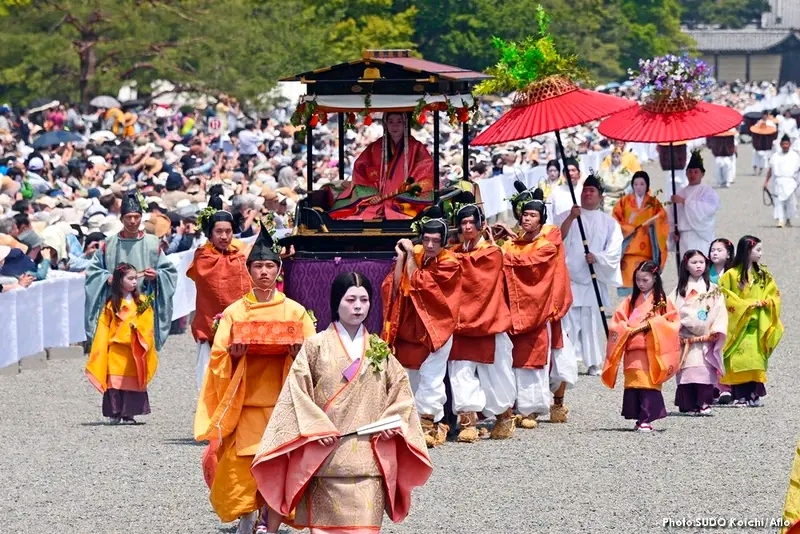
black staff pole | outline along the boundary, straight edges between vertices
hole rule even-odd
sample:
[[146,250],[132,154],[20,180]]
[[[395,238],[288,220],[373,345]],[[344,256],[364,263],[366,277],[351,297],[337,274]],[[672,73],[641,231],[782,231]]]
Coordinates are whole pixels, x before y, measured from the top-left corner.
[[[681,259],[679,238],[678,223],[678,212],[676,203],[672,202],[674,223],[674,237],[675,243],[676,265],[680,275],[680,271]],[[673,142],[670,142],[670,159],[671,175],[672,195],[676,196],[675,160],[674,153],[674,147]]]
[[[574,186],[572,183],[567,166],[567,160],[564,147],[558,129],[555,133],[558,146],[562,160],[566,181],[568,185],[573,203],[573,205],[579,205],[575,195]],[[608,336],[608,324],[605,314],[605,310],[593,264],[588,264],[594,290],[599,307],[602,322],[607,338]],[[584,249],[585,255],[590,253],[584,227],[580,216],[577,216],[577,222]]]

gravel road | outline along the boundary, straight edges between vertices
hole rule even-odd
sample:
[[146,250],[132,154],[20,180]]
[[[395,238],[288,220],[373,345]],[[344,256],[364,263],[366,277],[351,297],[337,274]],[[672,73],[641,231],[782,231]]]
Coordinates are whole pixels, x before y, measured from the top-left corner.
[[[576,389],[567,394],[571,420],[565,425],[541,424],[537,430],[519,431],[512,441],[464,445],[453,443],[431,452],[436,469],[428,485],[416,492],[410,517],[401,525],[385,524],[384,532],[400,534],[467,533],[647,533],[663,531],[664,520],[722,518],[726,521],[768,520],[780,517],[798,432],[800,403],[794,381],[800,366],[794,359],[799,343],[793,328],[800,312],[800,290],[791,285],[794,266],[800,257],[800,228],[775,229],[770,210],[761,205],[761,178],[752,176],[750,146],[742,146],[737,183],[730,189],[719,190],[723,206],[718,218],[719,234],[734,241],[747,232],[763,238],[766,262],[774,273],[784,297],[783,320],[788,330],[772,361],[765,407],[757,409],[718,408],[710,419],[673,415],[656,423],[657,433],[645,436],[631,432],[632,425],[619,415],[623,390],[607,390],[596,377],[582,376]],[[83,376],[83,360],[50,361],[47,368],[0,378],[0,455],[4,464],[2,482],[8,493],[0,501],[1,532],[21,534],[44,532],[87,533],[205,533],[234,532],[232,525],[221,525],[210,507],[200,468],[201,447],[192,440],[192,422],[196,397],[194,374],[195,347],[189,335],[171,337],[161,355],[159,370],[149,391],[153,413],[139,426],[107,426],[101,416],[101,399]],[[776,532],[768,526],[726,527],[716,532]],[[671,291],[676,281],[673,256],[666,269],[666,288]],[[674,382],[663,389],[669,410],[673,414]],[[706,153],[707,183],[714,183],[711,154]],[[663,183],[661,172],[649,166],[654,185]],[[686,532],[699,532],[704,528],[674,528]]]

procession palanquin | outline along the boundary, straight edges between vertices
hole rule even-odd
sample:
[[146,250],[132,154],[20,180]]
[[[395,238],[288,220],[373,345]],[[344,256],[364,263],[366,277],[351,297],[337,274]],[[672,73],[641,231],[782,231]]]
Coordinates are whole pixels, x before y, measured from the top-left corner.
[[[436,201],[458,194],[458,188],[440,189],[440,121],[444,118],[463,130],[464,176],[468,176],[469,121],[478,107],[471,93],[475,84],[490,77],[484,74],[412,57],[409,50],[370,50],[357,60],[302,73],[282,80],[305,83],[309,92],[301,98],[292,123],[304,127],[307,159],[307,198],[298,203],[293,233],[281,241],[281,246],[294,247],[295,254],[285,262],[285,293],[315,313],[320,331],[330,324],[330,308],[326,298],[333,278],[341,272],[357,270],[369,278],[374,287],[379,287],[391,268],[395,244],[402,238],[414,238],[410,225],[420,218],[422,211]],[[349,205],[346,219],[331,217],[332,208],[342,209],[339,200],[346,191],[345,172],[345,142],[339,142],[339,182],[314,191],[314,129],[335,116],[339,139],[343,140],[347,131],[359,121],[371,125],[374,113],[404,113],[409,130],[406,134],[415,151],[426,150],[420,143],[412,141],[413,127],[432,119],[433,131],[432,166],[408,164],[409,174],[432,174],[432,192],[429,187],[415,199],[405,194],[399,210],[410,218],[363,219],[358,217],[358,213],[369,214],[369,197],[363,204]],[[381,304],[376,302],[378,308],[371,313],[366,325],[370,331],[380,332]],[[393,174],[405,172],[402,161],[390,169]],[[428,176],[405,176],[425,185]],[[369,160],[380,164],[381,155],[377,154]]]

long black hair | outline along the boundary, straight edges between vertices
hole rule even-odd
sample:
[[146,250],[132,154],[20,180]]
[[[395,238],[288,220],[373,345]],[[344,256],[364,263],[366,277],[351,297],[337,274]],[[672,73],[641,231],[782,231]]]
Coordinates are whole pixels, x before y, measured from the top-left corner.
[[716,243],[720,243],[724,246],[728,253],[728,257],[725,263],[724,268],[726,270],[730,269],[733,265],[735,254],[735,249],[733,243],[729,240],[725,238],[718,238],[711,242],[709,248],[708,257],[710,258],[711,253],[711,249]]
[[[126,296],[122,288],[122,279],[131,271],[136,271],[135,267],[128,263],[120,263],[113,271],[111,287],[109,300],[110,300],[114,314],[119,312],[122,301]],[[138,289],[134,288],[133,292],[131,293],[134,303],[138,303],[139,299]]]
[[358,272],[343,272],[336,276],[332,284],[330,297],[331,315],[332,321],[339,321],[338,309],[341,302],[347,291],[352,287],[362,287],[366,290],[371,304],[373,294],[371,281],[362,274]]
[[651,274],[654,277],[653,294],[654,311],[663,315],[663,310],[659,309],[662,302],[666,302],[666,296],[663,289],[663,283],[660,274],[660,267],[655,263],[649,260],[639,263],[635,270],[634,277],[633,291],[630,299],[629,306],[628,315],[632,314],[636,303],[641,293],[641,291],[635,281],[635,274],[639,272],[643,272]]
[[697,255],[702,256],[705,262],[705,269],[702,275],[702,278],[705,283],[707,292],[710,288],[710,277],[709,273],[710,269],[710,261],[701,251],[694,249],[686,251],[682,258],[679,271],[679,279],[677,288],[677,292],[681,297],[685,297],[688,283],[690,276],[688,269],[688,262]]
[[740,287],[746,286],[749,281],[749,269],[752,265],[757,277],[759,278],[764,274],[758,262],[750,262],[750,256],[753,249],[757,244],[762,243],[760,239],[751,235],[742,236],[737,244],[735,257],[731,268],[741,267],[739,282]]

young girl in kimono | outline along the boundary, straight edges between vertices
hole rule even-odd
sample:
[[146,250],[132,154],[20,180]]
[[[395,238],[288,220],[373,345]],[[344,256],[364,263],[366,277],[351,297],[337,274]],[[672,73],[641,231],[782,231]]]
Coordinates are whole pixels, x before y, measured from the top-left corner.
[[649,433],[653,431],[652,422],[667,415],[660,386],[676,373],[680,355],[678,339],[678,330],[680,326],[675,308],[665,297],[659,266],[650,260],[639,263],[635,271],[633,293],[619,305],[610,324],[606,359],[601,377],[604,383],[611,389],[615,386],[619,364],[623,363],[624,372],[623,417],[636,420],[634,431]]
[[678,311],[680,322],[680,337],[682,349],[681,366],[676,378],[678,385],[675,398],[675,404],[682,413],[690,413],[696,415],[712,415],[711,408],[714,397],[714,388],[724,371],[722,363],[722,351],[727,331],[727,314],[724,299],[718,287],[709,281],[709,264],[701,251],[689,250],[684,254],[679,271],[679,280],[676,290],[669,296]]
[[709,273],[709,279],[711,283],[718,284],[719,278],[724,272],[732,266],[734,257],[734,246],[732,242],[724,238],[718,238],[711,243],[709,250],[708,257],[711,263]]
[[782,337],[783,327],[780,319],[781,305],[780,295],[774,278],[764,265],[760,264],[762,253],[761,241],[756,237],[747,234],[739,240],[733,266],[721,276],[719,284],[725,296],[728,313],[728,336],[723,352],[725,375],[720,382],[731,386],[735,406],[761,407],[761,397],[766,395],[766,375],[769,358]]
[[154,375],[158,364],[154,335],[155,318],[152,305],[152,297],[140,295],[137,290],[138,274],[132,264],[122,263],[113,271],[111,284],[110,297],[100,316],[86,368],[87,377],[95,388],[103,394],[102,412],[114,425],[121,422],[136,423],[134,416],[149,414],[150,410],[147,387]]
[[[387,344],[374,334],[367,332],[363,324],[371,308],[372,290],[369,280],[359,273],[350,272],[338,275],[333,283],[331,294],[332,323],[327,329],[307,339],[292,365],[268,424],[252,467],[258,489],[269,507],[286,517],[296,508],[293,526],[317,532],[363,532],[380,530],[385,510],[394,522],[402,521],[409,512],[411,489],[425,483],[433,470],[406,371],[391,353]],[[363,427],[392,417],[397,421],[396,427],[365,432]],[[273,534],[278,531],[261,524],[256,533]]]
[[[719,285],[719,277],[732,266],[735,253],[734,244],[729,240],[724,238],[720,238],[713,241],[710,246],[708,259],[709,258],[711,264],[709,272],[709,279],[711,283]],[[718,381],[714,388],[714,404],[727,405],[733,400],[730,386],[722,384]]]

